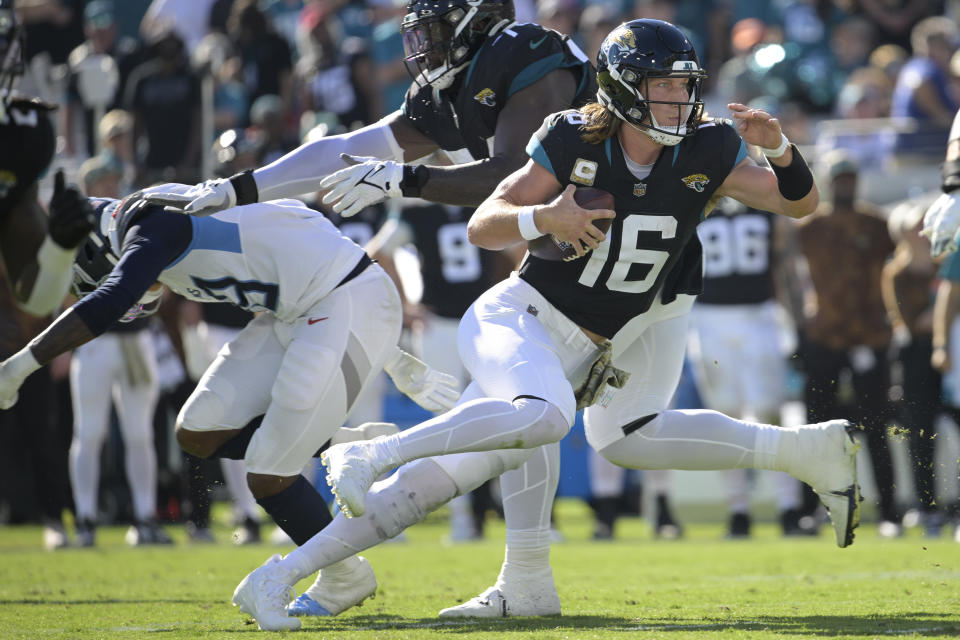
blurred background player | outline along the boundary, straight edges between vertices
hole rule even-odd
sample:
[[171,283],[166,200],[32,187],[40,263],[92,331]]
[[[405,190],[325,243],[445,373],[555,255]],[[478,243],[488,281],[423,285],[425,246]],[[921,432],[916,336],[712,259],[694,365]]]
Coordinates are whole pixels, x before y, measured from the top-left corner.
[[[927,537],[938,537],[945,522],[946,511],[938,503],[935,482],[935,465],[936,419],[943,410],[942,373],[932,364],[935,302],[938,285],[937,265],[930,256],[930,242],[920,234],[927,201],[910,201],[897,206],[889,213],[888,228],[896,247],[893,257],[882,269],[882,294],[893,330],[893,350],[901,395],[899,406],[899,422],[909,433],[910,464],[914,483],[916,504],[905,514],[904,524],[921,524]],[[896,387],[891,387],[891,396]]]
[[[51,165],[55,146],[55,136],[51,116],[54,106],[16,95],[16,86],[25,69],[25,39],[12,0],[0,0],[0,261],[5,272],[0,317],[3,326],[2,355],[10,356],[23,345],[26,334],[41,329],[47,323],[27,316],[47,317],[62,303],[71,282],[73,258],[92,227],[93,219],[89,206],[60,211],[48,217],[38,200],[38,181]],[[23,391],[23,407],[0,412],[0,436],[6,456],[3,501],[14,519],[42,517],[44,544],[49,550],[66,546],[69,541],[62,523],[62,512],[69,504],[69,483],[66,476],[66,447],[58,418],[53,412],[49,367],[44,369]],[[65,187],[63,175],[59,173],[54,197],[61,202],[82,197],[76,189]]]
[[[780,424],[782,406],[786,399],[786,360],[782,346],[783,322],[778,312],[774,271],[778,264],[777,237],[783,235],[783,221],[770,213],[756,210],[730,198],[722,198],[697,230],[703,247],[704,286],[691,315],[689,354],[698,390],[706,407],[744,420]],[[729,512],[728,537],[746,537],[750,535],[751,523],[749,500],[751,477],[747,468],[724,471],[728,486]],[[800,533],[799,510],[800,486],[796,480],[784,473],[776,473],[778,511],[783,533],[788,536]]]
[[[902,535],[901,515],[895,502],[893,467],[886,430],[893,417],[888,397],[889,373],[887,352],[892,334],[881,292],[881,272],[894,249],[885,220],[876,208],[857,198],[858,166],[844,151],[834,151],[823,158],[825,174],[829,184],[829,199],[821,203],[817,212],[798,223],[798,238],[809,268],[811,289],[808,293],[801,351],[806,375],[805,396],[808,423],[848,412],[854,422],[862,425],[878,494],[878,530],[885,538]],[[809,515],[811,503],[808,492],[804,507],[805,515]]]
[[[98,519],[97,498],[99,488],[101,451],[108,432],[112,398],[123,440],[126,477],[132,499],[134,522],[125,537],[129,545],[171,544],[172,540],[156,521],[157,465],[153,434],[153,415],[159,393],[154,348],[147,317],[121,322],[96,339],[74,350],[70,368],[71,399],[73,404],[74,430],[70,454],[70,474],[76,508],[76,544],[83,547],[94,546]],[[101,157],[88,159],[81,167],[81,181],[88,197],[119,198],[118,185],[123,176],[122,168]]]

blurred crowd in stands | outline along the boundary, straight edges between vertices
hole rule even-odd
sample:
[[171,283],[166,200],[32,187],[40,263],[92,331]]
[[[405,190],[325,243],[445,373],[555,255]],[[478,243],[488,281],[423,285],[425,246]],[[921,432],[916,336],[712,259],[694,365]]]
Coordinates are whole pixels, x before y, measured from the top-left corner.
[[[960,102],[960,1],[915,0],[515,0],[518,22],[535,22],[569,35],[592,57],[604,36],[622,21],[645,16],[681,25],[693,41],[710,76],[705,85],[708,113],[725,118],[727,102],[743,102],[780,117],[786,136],[806,150],[824,192],[821,211],[813,219],[785,230],[776,260],[792,273],[777,295],[783,309],[784,361],[794,365],[783,399],[803,402],[809,422],[845,415],[864,425],[880,535],[899,536],[905,524],[922,524],[932,537],[959,514],[938,498],[938,485],[957,495],[957,470],[933,465],[940,415],[960,416],[960,344],[953,322],[960,297],[960,265],[934,265],[918,231],[928,194],[936,188],[948,132]],[[398,109],[409,83],[399,29],[406,5],[400,0],[18,0],[18,10],[26,27],[27,71],[19,91],[59,105],[57,165],[90,195],[120,197],[155,182],[194,182],[268,164],[311,137],[353,130]],[[223,478],[235,499],[238,543],[260,540],[258,509],[244,486],[242,469],[216,468],[181,455],[169,435],[175,413],[226,334],[247,322],[243,315],[168,300],[159,319],[105,337],[116,341],[120,368],[112,384],[106,367],[80,352],[32,378],[0,434],[0,522],[44,521],[49,548],[67,544],[61,514],[74,510],[77,543],[93,545],[96,523],[133,522],[130,544],[170,542],[157,521],[187,521],[191,539],[209,541],[210,481]],[[612,480],[595,471],[596,538],[610,538],[618,512],[637,512],[637,498],[623,499],[623,473]],[[3,350],[12,354],[44,325],[17,313],[8,298],[0,315]],[[785,534],[813,531],[821,516],[796,486],[796,499],[779,503]],[[914,495],[898,499],[888,439],[899,433],[909,444]],[[648,473],[655,494],[655,532],[670,538],[683,533],[668,508],[669,482]],[[476,498],[478,509],[455,505],[454,539],[482,536],[482,515],[489,498]],[[414,335],[432,311],[411,295],[405,318]],[[108,400],[82,391],[85,374],[112,391],[117,418],[110,418]],[[731,506],[730,535],[746,535],[744,505]],[[388,215],[378,210],[365,216],[370,228],[357,243],[367,243]],[[372,399],[368,419],[391,421],[380,402]],[[424,204],[398,202],[390,210]]]

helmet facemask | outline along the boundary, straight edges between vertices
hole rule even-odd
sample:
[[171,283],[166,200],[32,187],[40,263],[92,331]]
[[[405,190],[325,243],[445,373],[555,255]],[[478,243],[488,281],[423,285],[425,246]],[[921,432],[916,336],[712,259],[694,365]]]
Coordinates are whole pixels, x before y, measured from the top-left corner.
[[[701,94],[701,85],[706,76],[689,42],[673,25],[651,20],[638,20],[619,27],[603,42],[598,60],[598,102],[626,123],[645,133],[657,143],[667,146],[674,146],[693,133],[702,121],[704,107]],[[685,101],[650,100],[652,84],[663,78],[686,80],[687,96]],[[666,111],[676,115],[676,122],[659,122],[651,107],[665,105],[669,109],[656,109],[662,113]],[[650,51],[646,42],[638,45],[636,32],[630,26],[640,23],[640,35],[655,39]]]
[[[73,278],[70,291],[76,298],[82,298],[92,293],[106,282],[119,260],[110,235],[116,236],[116,214],[123,203],[117,200],[92,200],[91,204],[99,218],[98,224],[89,234],[86,241],[80,248],[72,266]],[[161,289],[154,291],[147,291],[118,321],[122,323],[127,323],[137,318],[151,315],[159,309]]]
[[405,54],[404,62],[408,72],[420,86],[430,85],[434,89],[442,90],[451,86],[457,74],[467,66],[487,38],[498,32],[513,19],[512,2],[499,3],[486,0],[467,0],[463,2],[430,3],[443,5],[436,10],[422,7],[423,3],[415,1],[410,4],[411,11],[404,17],[401,28]]

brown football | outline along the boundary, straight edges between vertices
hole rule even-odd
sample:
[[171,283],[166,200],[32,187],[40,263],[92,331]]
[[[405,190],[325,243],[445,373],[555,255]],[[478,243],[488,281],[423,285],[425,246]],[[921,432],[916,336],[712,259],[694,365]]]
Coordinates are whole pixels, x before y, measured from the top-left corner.
[[[568,261],[576,259],[576,252],[571,244],[564,242],[558,242],[552,235],[545,235],[528,243],[528,249],[530,253],[538,258],[555,261]],[[592,210],[599,209],[614,209],[614,195],[604,190],[591,187],[580,187],[575,190],[574,199],[581,208]],[[605,234],[609,229],[612,219],[606,218],[598,218],[592,223]]]

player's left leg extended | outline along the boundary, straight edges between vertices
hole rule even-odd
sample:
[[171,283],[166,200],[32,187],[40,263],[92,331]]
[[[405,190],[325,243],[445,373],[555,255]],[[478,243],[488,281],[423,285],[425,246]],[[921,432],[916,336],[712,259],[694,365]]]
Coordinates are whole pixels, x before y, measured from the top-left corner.
[[663,410],[679,376],[687,318],[680,316],[656,322],[644,331],[614,362],[632,373],[626,387],[618,392],[607,407],[590,407],[585,416],[587,439],[602,455],[615,463],[629,468],[703,470],[754,468],[784,471],[814,486],[831,513],[839,547],[849,546],[859,519],[859,489],[856,479],[855,454],[858,446],[850,435],[852,425],[841,420],[793,428],[785,428],[736,420],[718,412],[706,410]]

